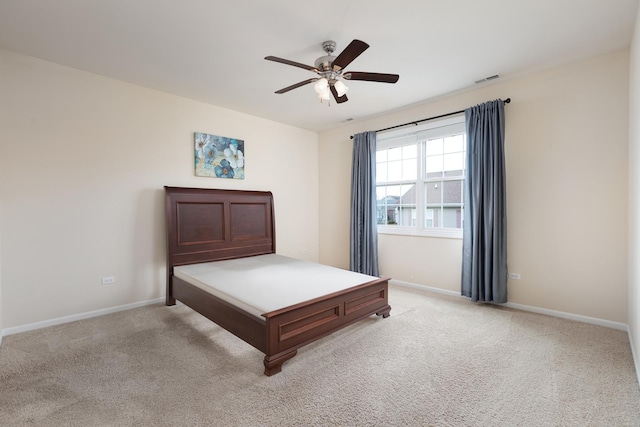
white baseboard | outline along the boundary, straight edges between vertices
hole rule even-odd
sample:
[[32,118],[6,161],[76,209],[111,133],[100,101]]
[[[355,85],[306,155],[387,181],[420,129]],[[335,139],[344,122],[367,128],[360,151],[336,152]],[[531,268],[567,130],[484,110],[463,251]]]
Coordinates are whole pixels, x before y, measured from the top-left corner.
[[[503,304],[499,304],[499,306],[507,307],[525,311],[557,317],[611,328],[628,332],[628,325],[623,323],[617,322],[586,316],[542,308],[514,303],[507,303]],[[390,283],[412,288],[425,290],[437,293],[465,298],[459,294],[461,293],[428,286],[406,282],[395,280],[390,280]]]
[[632,356],[634,363],[636,373],[638,382],[639,385],[640,383],[640,355],[635,352],[636,347],[633,339],[633,335],[629,332],[629,339],[631,348]]
[[158,303],[162,302],[166,299],[162,297],[156,299],[144,301],[103,309],[52,319],[4,329],[0,331],[0,344],[1,346],[2,337],[52,326],[71,322],[100,316]]
[[425,285],[418,284],[391,279],[388,283],[406,287],[422,290],[426,290],[432,292],[446,295],[450,296],[461,297],[460,293],[440,288],[433,287]]
[[617,322],[570,313],[536,307],[513,303],[505,303],[507,304],[502,304],[503,306],[526,311],[553,316],[570,320],[602,326],[627,332],[628,334],[628,325],[623,323]]

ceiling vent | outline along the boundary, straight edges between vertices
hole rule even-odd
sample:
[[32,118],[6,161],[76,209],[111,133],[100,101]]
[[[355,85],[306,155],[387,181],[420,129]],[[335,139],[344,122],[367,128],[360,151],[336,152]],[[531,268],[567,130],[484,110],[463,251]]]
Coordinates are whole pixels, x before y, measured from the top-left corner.
[[494,75],[478,80],[475,81],[475,84],[479,84],[492,80],[497,79],[501,76],[499,74],[495,74],[497,75]]

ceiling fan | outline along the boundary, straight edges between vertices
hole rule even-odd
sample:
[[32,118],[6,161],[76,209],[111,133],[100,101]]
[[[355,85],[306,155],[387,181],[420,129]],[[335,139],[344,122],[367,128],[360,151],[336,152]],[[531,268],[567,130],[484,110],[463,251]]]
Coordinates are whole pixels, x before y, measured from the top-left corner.
[[379,73],[348,71],[344,70],[347,66],[367,49],[370,45],[360,40],[354,39],[337,57],[332,55],[337,45],[334,41],[324,41],[322,47],[326,54],[316,60],[313,66],[273,56],[268,56],[264,59],[305,69],[316,73],[318,77],[308,79],[276,91],[275,94],[282,94],[302,86],[315,82],[314,88],[322,101],[330,101],[330,94],[332,94],[338,104],[349,100],[345,94],[348,88],[341,79],[389,83],[396,83],[400,75]]

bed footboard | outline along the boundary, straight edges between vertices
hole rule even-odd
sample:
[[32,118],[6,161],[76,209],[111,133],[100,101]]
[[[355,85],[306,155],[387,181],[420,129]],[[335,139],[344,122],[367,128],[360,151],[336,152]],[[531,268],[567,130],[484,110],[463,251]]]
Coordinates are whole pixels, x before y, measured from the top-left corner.
[[297,349],[371,315],[376,314],[385,318],[389,317],[391,308],[388,303],[388,278],[383,278],[337,293],[328,297],[309,301],[292,307],[265,314],[267,333],[267,351],[264,359],[265,375],[269,376],[280,372],[283,363],[296,355]]

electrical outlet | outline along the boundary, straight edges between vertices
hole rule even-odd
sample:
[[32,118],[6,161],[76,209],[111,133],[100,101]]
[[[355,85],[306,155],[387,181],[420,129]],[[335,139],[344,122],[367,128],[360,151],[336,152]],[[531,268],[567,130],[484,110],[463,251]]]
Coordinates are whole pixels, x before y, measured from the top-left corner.
[[509,273],[509,279],[518,280],[522,279],[521,278],[521,275],[518,273]]
[[103,285],[107,285],[114,284],[115,282],[115,277],[111,276],[107,277],[103,277],[101,280],[101,284]]

